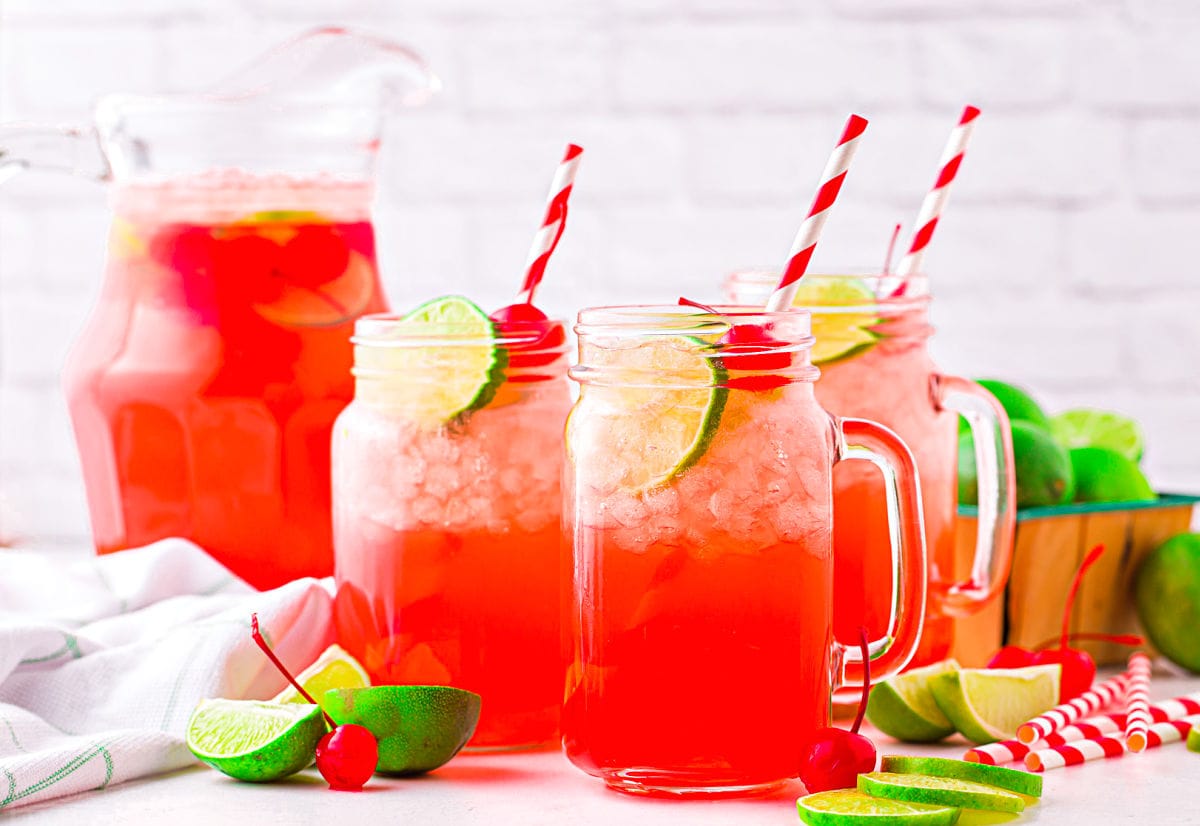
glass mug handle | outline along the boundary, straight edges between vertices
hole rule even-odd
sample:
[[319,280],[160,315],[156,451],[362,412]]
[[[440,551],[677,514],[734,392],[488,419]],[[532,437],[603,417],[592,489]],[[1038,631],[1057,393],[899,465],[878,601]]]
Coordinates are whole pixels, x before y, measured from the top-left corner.
[[[923,628],[928,574],[922,506],[918,474],[911,452],[893,431],[874,422],[851,418],[836,419],[837,438],[836,462],[847,460],[869,461],[880,470],[884,479],[892,564],[892,591],[887,629],[883,637],[868,641],[868,652],[872,663],[871,683],[881,681],[903,669],[916,651]],[[859,644],[848,645],[834,641],[834,662],[841,664],[840,680],[835,678],[835,688],[861,686],[864,674],[862,653]]]
[[973,437],[978,484],[978,531],[969,580],[936,590],[933,600],[948,616],[965,616],[977,612],[1002,590],[1008,578],[1011,566],[1016,513],[1015,493],[1016,487],[1010,424],[1003,407],[984,387],[965,378],[935,375],[932,380],[932,394],[938,409],[958,413],[966,419]]

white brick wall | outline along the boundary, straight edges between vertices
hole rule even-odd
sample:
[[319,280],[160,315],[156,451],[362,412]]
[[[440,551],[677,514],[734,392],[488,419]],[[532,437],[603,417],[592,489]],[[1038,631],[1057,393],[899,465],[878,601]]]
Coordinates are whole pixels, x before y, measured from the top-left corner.
[[[554,158],[568,139],[587,147],[570,230],[543,291],[544,301],[563,313],[594,303],[714,296],[720,276],[735,266],[778,262],[802,214],[833,136],[849,109],[874,120],[817,257],[817,266],[877,265],[893,222],[911,221],[957,108],[970,100],[985,112],[928,264],[937,287],[935,352],[946,370],[1011,378],[1030,385],[1052,407],[1087,404],[1126,409],[1148,428],[1150,476],[1162,488],[1200,491],[1200,18],[1200,4],[1191,0],[416,0],[0,0],[0,120],[82,122],[96,96],[112,90],[149,91],[201,86],[288,34],[318,23],[344,22],[407,41],[428,57],[447,84],[436,107],[399,116],[390,125],[377,216],[386,280],[397,307],[451,289],[499,303],[514,287]],[[56,374],[97,292],[106,222],[104,192],[88,182],[28,174],[0,187],[0,497],[0,531],[69,542],[87,531],[80,479]]]

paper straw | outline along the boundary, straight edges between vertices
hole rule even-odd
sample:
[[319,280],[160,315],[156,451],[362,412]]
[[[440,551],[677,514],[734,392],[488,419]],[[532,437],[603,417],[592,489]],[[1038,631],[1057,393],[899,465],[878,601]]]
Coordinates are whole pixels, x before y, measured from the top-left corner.
[[837,197],[868,121],[860,116],[852,114],[847,121],[843,133],[829,159],[822,175],[821,183],[808,213],[801,225],[794,240],[780,282],[766,305],[767,312],[779,312],[789,309],[793,302],[799,281],[806,271],[828,214]]
[[950,185],[955,179],[980,110],[973,106],[966,106],[945,147],[939,163],[939,172],[932,189],[927,194],[920,207],[910,247],[897,269],[897,276],[905,277],[919,271],[923,257],[947,201]]
[[548,196],[547,209],[540,228],[535,235],[527,258],[526,275],[515,303],[532,303],[533,294],[542,279],[547,263],[565,229],[568,202],[583,150],[578,145],[568,144],[563,157],[555,172]]
[[1125,700],[1126,721],[1125,734],[1126,743],[1130,751],[1137,753],[1143,751],[1147,746],[1147,732],[1152,721],[1150,713],[1149,690],[1151,662],[1148,656],[1139,650],[1130,655],[1128,672],[1130,677]]
[[1128,674],[1121,674],[1107,680],[1065,703],[1061,704],[1018,727],[1017,738],[1022,743],[1031,744],[1077,720],[1115,702],[1125,691],[1128,678]]
[[1126,717],[1122,715],[1100,716],[1082,720],[1075,724],[1065,726],[1049,735],[1042,740],[1027,744],[1017,739],[1007,740],[975,747],[965,752],[963,760],[991,765],[1000,765],[1021,760],[1032,751],[1048,746],[1058,746],[1077,741],[1123,733]]
[[[1026,768],[1039,772],[1092,761],[1123,756],[1126,750],[1126,742],[1119,737],[1107,736],[1094,739],[1081,740],[1074,743],[1051,747],[1032,752],[1025,757]],[[1194,724],[1200,723],[1200,714],[1176,720],[1159,723],[1147,727],[1145,748],[1152,748],[1184,739]]]

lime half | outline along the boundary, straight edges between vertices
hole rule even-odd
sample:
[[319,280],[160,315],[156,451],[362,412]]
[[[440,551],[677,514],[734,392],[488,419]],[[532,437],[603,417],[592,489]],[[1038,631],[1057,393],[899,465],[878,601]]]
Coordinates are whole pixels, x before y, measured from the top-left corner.
[[949,778],[920,775],[874,772],[858,775],[858,789],[873,796],[926,804],[1010,812],[1022,812],[1025,806],[1024,799],[1019,795],[984,784]]
[[[597,371],[597,379],[583,385],[580,402],[592,411],[586,418],[573,415],[568,421],[569,441],[619,466],[615,470],[618,486],[628,491],[641,491],[661,486],[694,464],[705,453],[717,429],[729,390],[719,386],[726,374],[716,362],[712,345],[692,336],[655,336],[633,348],[591,347],[584,362]],[[607,383],[601,373],[608,368],[621,374],[621,384]],[[578,433],[577,422],[581,417],[592,423],[586,433]]]
[[910,670],[875,686],[869,696],[866,717],[872,724],[886,734],[904,742],[934,742],[954,733],[955,727],[938,706],[929,687],[930,677],[958,670],[958,663],[952,659]]
[[1054,707],[1058,703],[1061,666],[1054,664],[1012,669],[964,669],[935,676],[929,680],[930,688],[939,707],[960,733],[973,742],[981,744],[1015,737],[1017,728],[1023,723]]
[[[320,700],[326,691],[339,688],[356,688],[370,686],[370,677],[360,663],[341,647],[335,644],[328,647],[319,658],[298,675],[296,679],[311,696]],[[277,703],[308,703],[301,694],[289,684],[282,692],[271,700]]]
[[429,427],[440,427],[487,405],[504,379],[507,352],[498,344],[496,326],[480,307],[462,296],[447,296],[426,302],[406,315],[387,331],[389,338],[372,337],[368,344],[356,346],[355,371],[361,393],[371,401],[401,411],[405,417]]
[[320,708],[309,704],[290,704],[215,699],[200,701],[189,720],[186,736],[187,746],[198,759],[227,775],[243,781],[264,782],[275,780],[295,773],[312,763],[316,746],[327,730]]
[[1136,463],[1141,460],[1144,450],[1144,435],[1139,425],[1130,418],[1108,411],[1089,409],[1071,409],[1050,418],[1050,429],[1053,436],[1067,449],[1092,447],[1107,448]]
[[958,808],[923,804],[870,796],[857,791],[837,790],[813,794],[800,798],[797,803],[800,820],[810,826],[852,826],[856,824],[870,824],[874,826],[949,826],[957,821],[960,813]]
[[1186,745],[1187,749],[1194,752],[1200,752],[1200,724],[1194,724],[1187,735]]
[[1042,793],[1042,776],[1030,772],[948,758],[892,755],[884,755],[880,767],[883,772],[903,774],[917,774],[950,778],[985,784],[1032,797],[1040,797]]
[[881,338],[871,329],[881,321],[879,317],[861,308],[876,305],[877,298],[865,281],[842,276],[808,275],[800,281],[793,305],[812,311],[812,331],[815,341],[811,355],[813,363],[819,366],[856,356],[874,344]]

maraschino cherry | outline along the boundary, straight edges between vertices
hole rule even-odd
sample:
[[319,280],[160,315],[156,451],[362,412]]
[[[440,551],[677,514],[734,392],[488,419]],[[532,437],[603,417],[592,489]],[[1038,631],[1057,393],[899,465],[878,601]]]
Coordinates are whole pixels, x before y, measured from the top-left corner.
[[528,302],[519,302],[501,308],[490,314],[489,318],[495,323],[501,339],[507,341],[508,365],[515,368],[537,367],[552,363],[559,355],[558,350],[566,341],[562,325],[553,322],[536,306]]
[[[784,343],[772,337],[764,325],[744,323],[733,325],[718,342],[721,352],[721,363],[727,370],[755,372],[761,375],[735,376],[727,380],[727,387],[749,390],[768,390],[786,385],[790,380],[785,376],[768,372],[786,370],[792,365],[791,353],[781,349]],[[678,300],[680,305],[693,307],[715,315],[721,315],[716,309],[682,297]]]
[[[322,713],[331,729],[318,743],[315,749],[316,766],[332,790],[347,791],[360,791],[374,772],[378,761],[378,744],[373,734],[365,727],[354,724],[337,725],[322,708]],[[273,652],[261,634],[256,613],[251,615],[251,637],[272,663],[310,704],[319,705],[316,701],[295,679]]]
[[1097,545],[1083,559],[1076,572],[1064,606],[1061,635],[1055,648],[1052,642],[1033,651],[1017,646],[1006,646],[1000,649],[988,663],[988,668],[1017,668],[1029,666],[1056,664],[1061,665],[1060,692],[1059,702],[1066,702],[1082,694],[1091,688],[1096,674],[1096,663],[1089,653],[1080,649],[1069,647],[1068,642],[1072,639],[1093,639],[1128,645],[1142,645],[1142,639],[1135,635],[1116,635],[1085,633],[1071,635],[1069,631],[1071,612],[1084,575],[1105,551],[1105,545]]
[[871,740],[858,733],[864,718],[870,689],[870,660],[866,629],[860,626],[860,643],[863,659],[863,691],[857,715],[850,731],[832,727],[819,728],[802,749],[799,777],[810,794],[837,789],[855,788],[859,774],[874,771],[877,761],[876,748]]

